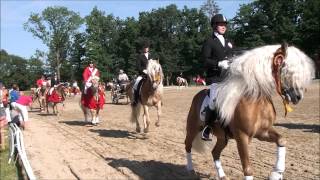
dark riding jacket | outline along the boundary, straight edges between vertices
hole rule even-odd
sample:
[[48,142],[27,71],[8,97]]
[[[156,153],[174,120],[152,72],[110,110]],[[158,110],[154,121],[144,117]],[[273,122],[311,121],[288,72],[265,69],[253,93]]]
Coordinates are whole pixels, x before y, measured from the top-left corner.
[[231,57],[232,55],[232,46],[230,41],[225,38],[225,46],[223,46],[219,39],[213,34],[212,35],[212,36],[207,39],[204,43],[202,49],[202,57],[206,71],[206,78],[207,84],[210,84],[214,82],[219,82],[223,80],[225,76],[221,74],[222,70],[218,65],[219,62],[227,59]]
[[149,54],[147,59],[145,55],[143,54],[145,53],[142,53],[138,55],[136,64],[138,73],[140,75],[144,75],[143,70],[147,68],[148,60],[153,59],[150,53]]

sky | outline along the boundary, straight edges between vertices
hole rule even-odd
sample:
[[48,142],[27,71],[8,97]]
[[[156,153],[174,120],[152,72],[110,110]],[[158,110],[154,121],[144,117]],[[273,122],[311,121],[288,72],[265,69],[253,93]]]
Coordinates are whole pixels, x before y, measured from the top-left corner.
[[[41,40],[33,36],[31,32],[28,32],[23,29],[23,25],[28,19],[31,13],[41,13],[47,6],[63,6],[75,12],[79,13],[82,18],[88,15],[96,5],[99,10],[105,11],[105,14],[113,14],[114,17],[118,17],[124,19],[127,17],[133,17],[138,20],[139,12],[149,12],[153,9],[164,8],[171,4],[176,4],[179,10],[185,6],[189,8],[200,8],[207,0],[16,0],[18,1],[10,0],[1,0],[1,15],[0,19],[1,25],[1,41],[0,48],[6,50],[7,53],[28,59],[35,54],[36,50],[47,51],[48,48],[43,44]],[[236,14],[241,4],[245,4],[250,2],[250,0],[215,0],[221,10],[219,11],[229,19],[233,18]]]

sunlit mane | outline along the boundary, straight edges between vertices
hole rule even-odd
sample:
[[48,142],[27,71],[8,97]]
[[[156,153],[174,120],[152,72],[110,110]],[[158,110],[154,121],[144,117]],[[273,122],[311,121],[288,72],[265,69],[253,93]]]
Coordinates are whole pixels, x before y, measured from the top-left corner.
[[[272,75],[272,60],[277,49],[280,48],[280,45],[270,45],[253,49],[234,59],[230,67],[230,71],[226,80],[218,85],[217,90],[217,97],[216,104],[219,109],[220,116],[225,125],[229,123],[233,116],[234,111],[241,97],[245,96],[253,99],[254,100],[262,96],[270,98],[276,93],[275,81]],[[294,88],[303,89],[310,81],[314,75],[314,66],[313,61],[297,48],[292,46],[287,48],[287,55],[284,60],[285,64],[282,69],[282,73],[281,79],[284,84]]]
[[159,72],[160,73],[162,80],[163,78],[163,74],[161,66],[158,62],[157,60],[152,60],[152,59],[148,61],[148,64],[147,69],[148,73],[150,76],[154,76],[155,74]]

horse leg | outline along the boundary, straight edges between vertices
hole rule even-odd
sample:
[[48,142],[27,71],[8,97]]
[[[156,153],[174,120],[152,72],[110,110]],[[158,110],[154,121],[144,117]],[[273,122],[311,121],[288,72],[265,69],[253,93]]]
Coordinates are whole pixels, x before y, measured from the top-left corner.
[[136,132],[140,133],[141,131],[141,129],[139,123],[139,119],[141,107],[141,103],[139,103],[135,106],[131,106],[131,122],[136,123]]
[[160,100],[157,104],[156,109],[157,107],[157,119],[158,117],[156,124],[155,122],[155,126],[159,127],[160,125],[160,117],[162,113],[161,101]]
[[250,139],[248,135],[243,132],[240,131],[235,134],[235,138],[237,143],[238,152],[241,160],[243,170],[245,178],[245,180],[252,180],[253,178],[253,172],[251,168],[249,157],[249,145]]
[[[200,123],[199,117],[198,119],[199,115],[197,112],[196,104],[192,104],[190,108],[189,113],[187,119],[186,133],[185,144],[186,157],[187,161],[187,165],[186,167],[188,171],[192,171],[194,170],[192,160],[192,153],[191,155],[192,144],[195,138],[199,132],[199,128],[200,126],[199,121]],[[195,143],[195,145],[200,145],[200,143]]]
[[92,124],[95,125],[96,125],[96,113],[94,109],[90,109],[90,111],[92,118]]
[[226,146],[228,141],[225,137],[217,137],[217,141],[215,146],[211,153],[212,153],[212,158],[213,156],[214,163],[219,179],[227,179],[226,175],[225,174],[221,164],[220,157],[221,153]]
[[143,116],[144,126],[144,133],[148,133],[149,131],[150,120],[149,113],[149,107],[147,105],[143,105],[144,112]]
[[82,105],[81,108],[82,106],[82,110],[84,114],[85,120],[84,120],[86,124],[88,121],[88,113],[87,108]]
[[278,179],[276,180],[283,179],[283,173],[285,169],[285,161],[286,149],[285,147],[286,141],[282,139],[282,137],[276,130],[271,127],[268,131],[267,133],[261,133],[261,135],[257,137],[260,141],[275,142],[277,145],[277,160],[272,172],[271,173],[269,177],[269,179],[273,180]]
[[94,110],[97,112],[95,113],[96,119],[96,123],[99,124],[100,123],[99,116],[99,109]]

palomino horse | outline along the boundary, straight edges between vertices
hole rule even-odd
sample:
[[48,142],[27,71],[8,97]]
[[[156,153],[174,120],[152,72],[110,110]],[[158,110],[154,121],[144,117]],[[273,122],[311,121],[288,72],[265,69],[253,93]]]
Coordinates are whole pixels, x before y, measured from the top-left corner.
[[[270,175],[270,179],[282,179],[283,173],[285,169],[285,141],[282,137],[273,127],[276,117],[275,108],[272,101],[272,96],[278,92],[283,99],[285,110],[289,110],[288,102],[296,104],[303,98],[305,87],[313,77],[314,73],[314,66],[312,60],[296,47],[284,45],[273,45],[260,47],[249,51],[233,60],[227,78],[216,87],[216,98],[215,105],[219,113],[218,123],[213,124],[213,134],[217,137],[217,141],[212,151],[212,155],[219,179],[226,179],[220,160],[221,151],[226,147],[229,138],[234,138],[236,141],[245,179],[253,179],[253,170],[250,163],[249,156],[249,145],[253,137],[263,141],[272,142],[277,144],[277,160],[273,170]],[[185,145],[185,149],[187,154],[187,170],[193,170],[191,153],[192,143],[195,139],[200,148],[199,142],[200,140],[197,135],[200,128],[203,124],[200,119],[200,111],[203,102],[207,94],[207,90],[203,90],[194,96],[187,120]]]
[[179,88],[182,86],[183,86],[187,87],[188,85],[188,81],[186,79],[179,76],[176,78],[176,81]]
[[81,98],[81,103],[80,101],[82,111],[83,111],[85,118],[85,122],[88,122],[88,112],[90,112],[91,118],[91,122],[93,125],[97,125],[100,122],[99,117],[99,110],[103,108],[105,100],[105,85],[104,83],[100,83],[99,85],[98,78],[94,78],[91,80],[92,84],[93,85],[88,88],[86,93],[82,93]]
[[[149,114],[149,106],[155,106],[157,109],[157,114],[158,118],[156,123],[155,124],[156,126],[160,126],[160,121],[162,101],[163,87],[163,74],[161,65],[160,65],[158,60],[150,60],[148,61],[147,70],[147,77],[142,84],[140,90],[140,97],[137,105],[136,106],[132,106],[131,121],[136,123],[136,131],[140,133],[141,129],[139,123],[139,119],[141,106],[142,106],[144,111],[143,115],[144,125],[144,131],[146,134],[149,130],[150,119]],[[134,89],[130,85],[127,92],[132,91]],[[130,98],[132,101],[132,94],[133,93],[129,93]]]
[[61,103],[64,107],[64,101],[66,97],[66,90],[65,92],[66,87],[62,84],[60,84],[56,86],[50,94],[49,90],[46,95],[46,106],[47,114],[49,114],[49,105],[51,105],[52,106],[53,114],[58,115],[59,115],[58,107],[59,106],[57,105]]

